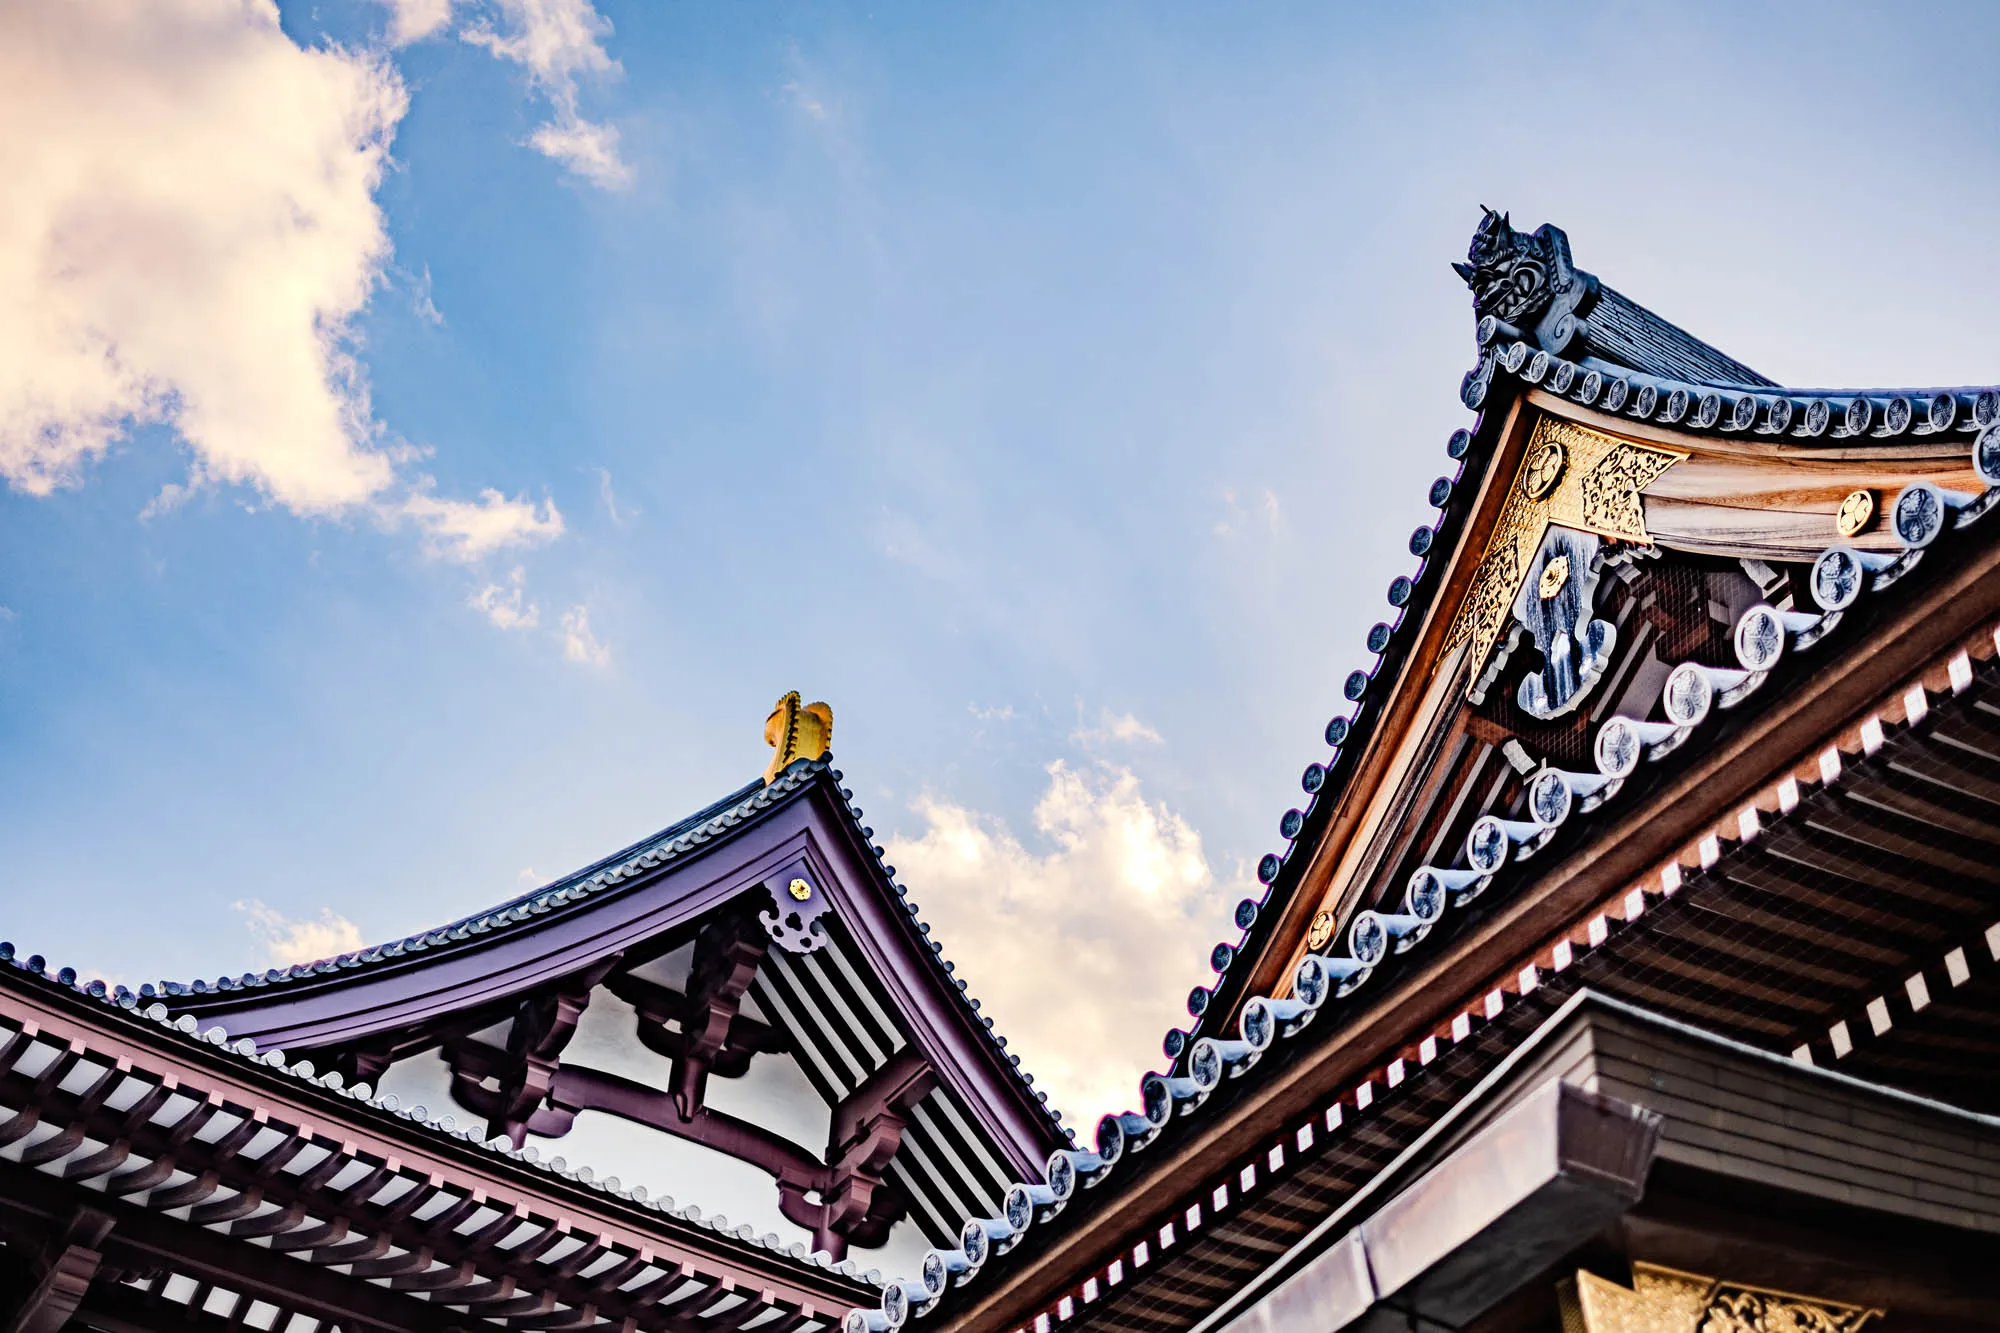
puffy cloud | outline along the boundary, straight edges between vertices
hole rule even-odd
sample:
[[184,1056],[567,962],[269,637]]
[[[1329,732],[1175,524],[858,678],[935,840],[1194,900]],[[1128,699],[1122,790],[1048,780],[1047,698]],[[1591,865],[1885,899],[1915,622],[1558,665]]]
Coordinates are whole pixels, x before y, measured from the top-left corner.
[[536,150],[559,162],[573,174],[598,187],[610,190],[623,189],[632,182],[632,170],[618,154],[619,133],[615,127],[559,114],[557,121],[536,129],[529,142]]
[[539,624],[539,606],[526,601],[524,568],[516,565],[505,584],[489,584],[475,592],[469,600],[469,604],[486,616],[493,625],[503,630],[529,629]]
[[1135,1105],[1138,1077],[1160,1063],[1159,1038],[1177,1019],[1187,987],[1200,976],[1228,895],[1209,866],[1197,832],[1167,807],[1144,799],[1139,779],[1128,769],[1104,765],[1081,771],[1060,760],[1047,766],[1048,786],[1032,813],[1041,848],[1027,846],[998,819],[928,796],[912,807],[926,825],[920,836],[890,838],[886,848],[973,993],[1071,1123],[1088,1124],[1099,1115]]
[[390,246],[373,196],[408,97],[394,70],[379,57],[335,48],[303,49],[286,37],[270,0],[69,0],[57,5],[0,5],[0,159],[7,200],[0,208],[0,475],[34,495],[66,482],[135,423],[169,422],[193,450],[196,480],[252,483],[297,512],[327,512],[368,500],[392,481],[392,464],[374,445],[366,387],[348,350],[351,322],[376,285]]
[[564,532],[564,519],[551,500],[545,499],[538,505],[524,497],[508,498],[496,489],[483,489],[476,501],[440,499],[423,490],[406,496],[399,511],[414,520],[424,533],[432,553],[464,563],[471,563],[504,548],[550,542]]
[[389,40],[396,46],[407,45],[438,33],[448,25],[452,14],[453,0],[379,0],[390,12]]
[[611,650],[594,636],[590,623],[588,606],[580,604],[567,609],[561,617],[561,634],[565,659],[586,666],[602,667],[609,664]]
[[1161,744],[1164,740],[1156,730],[1130,713],[1115,714],[1107,708],[1102,708],[1096,725],[1086,725],[1080,720],[1077,729],[1071,733],[1070,740],[1074,743],[1089,746],[1108,742]]
[[[465,562],[562,533],[555,506],[485,491],[473,502],[435,497],[428,477],[407,488],[395,469],[415,450],[385,448],[353,350],[353,322],[383,278],[391,249],[375,194],[408,99],[403,83],[382,56],[334,47],[302,48],[285,35],[271,0],[68,0],[55,6],[0,5],[0,124],[0,177],[8,182],[0,217],[0,477],[33,495],[76,480],[85,465],[138,425],[170,425],[192,452],[189,480],[166,485],[141,517],[167,515],[202,484],[246,483],[302,515],[362,508],[416,522],[434,553]],[[438,7],[397,0],[395,30],[416,33]],[[418,290],[418,313],[435,320],[427,273]]]
[[499,22],[485,15],[464,29],[463,38],[526,70],[534,87],[549,100],[554,118],[531,135],[531,145],[586,181],[607,189],[620,189],[631,183],[632,169],[619,157],[617,128],[583,119],[578,107],[580,77],[614,75],[621,70],[602,45],[612,26],[588,0],[492,0]]
[[317,919],[291,919],[256,899],[236,901],[234,908],[245,916],[247,925],[262,947],[271,966],[289,966],[314,962],[362,948],[364,942],[358,926],[328,908],[323,909]]

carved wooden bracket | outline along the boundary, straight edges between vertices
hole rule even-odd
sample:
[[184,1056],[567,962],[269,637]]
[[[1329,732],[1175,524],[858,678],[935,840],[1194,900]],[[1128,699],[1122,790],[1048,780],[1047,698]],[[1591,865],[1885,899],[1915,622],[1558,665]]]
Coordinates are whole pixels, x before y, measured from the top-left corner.
[[680,1050],[674,1055],[673,1096],[684,1120],[703,1106],[707,1077],[712,1065],[724,1051],[743,996],[763,961],[770,941],[748,907],[738,904],[706,923],[698,934],[682,1013]]
[[[488,1118],[487,1137],[505,1137],[518,1149],[531,1128],[542,1133],[533,1123],[545,1101],[564,1051],[589,1001],[590,993],[621,960],[615,953],[548,989],[530,994],[519,1001],[504,1051],[463,1038],[447,1042],[443,1052],[453,1071],[452,1096],[462,1105]],[[499,1081],[497,1090],[483,1086],[488,1077]]]

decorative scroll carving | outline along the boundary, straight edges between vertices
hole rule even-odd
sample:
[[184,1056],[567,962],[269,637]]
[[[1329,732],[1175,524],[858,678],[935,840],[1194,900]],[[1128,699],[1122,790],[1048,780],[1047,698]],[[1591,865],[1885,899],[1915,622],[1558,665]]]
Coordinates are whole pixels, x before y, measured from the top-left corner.
[[769,890],[776,909],[759,913],[759,918],[773,943],[791,953],[808,953],[822,948],[829,938],[818,921],[831,907],[826,894],[807,877],[803,866],[796,866],[793,870],[775,877]]
[[1607,668],[1618,637],[1612,623],[1591,616],[1600,572],[1598,537],[1550,523],[1512,607],[1514,619],[1527,628],[1544,661],[1541,669],[1522,678],[1516,700],[1525,713],[1548,721],[1575,708]]
[[766,743],[774,747],[774,754],[764,776],[767,785],[797,759],[817,760],[825,758],[829,751],[833,719],[831,707],[823,701],[802,705],[800,692],[790,691],[780,699],[767,719],[764,734]]
[[[1642,491],[1687,454],[1622,440],[1556,418],[1542,417],[1536,424],[1520,469],[1506,497],[1488,545],[1446,639],[1446,651],[1471,643],[1470,677],[1477,681],[1509,618],[1523,611],[1516,599],[1539,592],[1540,577],[1559,554],[1567,559],[1566,583],[1583,595],[1561,597],[1575,608],[1557,618],[1520,616],[1548,660],[1558,633],[1566,634],[1572,654],[1593,628],[1588,616],[1595,577],[1587,571],[1599,548],[1594,537],[1574,550],[1551,550],[1544,542],[1553,524],[1582,533],[1650,546],[1640,499]],[[1543,693],[1536,698],[1544,716],[1553,716],[1575,705],[1589,684],[1586,671],[1572,664],[1573,685],[1564,685],[1565,671],[1551,661],[1540,677]],[[1591,653],[1586,641],[1582,648],[1586,665]],[[1526,588],[1532,573],[1537,587]]]
[[1727,1281],[1644,1263],[1633,1263],[1633,1285],[1629,1289],[1585,1271],[1562,1285],[1560,1296],[1565,1333],[1855,1333],[1883,1311]]

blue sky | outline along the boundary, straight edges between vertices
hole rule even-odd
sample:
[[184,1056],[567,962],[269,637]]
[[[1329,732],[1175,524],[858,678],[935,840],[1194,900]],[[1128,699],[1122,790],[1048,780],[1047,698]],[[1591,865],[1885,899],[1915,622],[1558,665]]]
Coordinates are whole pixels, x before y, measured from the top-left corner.
[[[1580,266],[1786,383],[1979,383],[1995,378],[1995,12],[1986,7],[1702,6],[668,5],[576,0],[329,0],[265,10],[236,0],[87,1],[0,16],[0,108],[13,125],[0,165],[29,184],[0,210],[0,309],[0,745],[0,936],[124,981],[242,971],[324,939],[381,940],[502,899],[669,822],[762,771],[761,721],[786,688],[833,703],[837,758],[949,947],[1082,1112],[1146,1061],[1290,804],[1426,509],[1472,351],[1468,298],[1452,272],[1484,202],[1567,228]],[[240,97],[196,81],[200,68],[241,70]],[[133,369],[116,393],[93,380],[106,358]]]

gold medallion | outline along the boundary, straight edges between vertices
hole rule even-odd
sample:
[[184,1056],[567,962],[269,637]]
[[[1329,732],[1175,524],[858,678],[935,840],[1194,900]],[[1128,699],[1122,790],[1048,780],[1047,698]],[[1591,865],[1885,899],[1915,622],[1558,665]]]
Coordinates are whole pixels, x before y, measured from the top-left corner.
[[1333,911],[1323,910],[1312,919],[1306,941],[1309,949],[1316,950],[1323,948],[1331,939],[1335,929],[1335,917]]
[[1522,488],[1527,497],[1532,500],[1542,500],[1553,491],[1561,478],[1566,462],[1566,453],[1560,439],[1550,436],[1545,438],[1527,460],[1522,473]]
[[1854,537],[1866,527],[1875,514],[1876,502],[1872,490],[1862,489],[1850,493],[1841,501],[1836,517],[1836,530],[1841,537]]
[[1541,599],[1547,601],[1557,596],[1567,584],[1569,576],[1569,562],[1567,554],[1558,555],[1546,564],[1539,580],[1538,592]]
[[810,885],[803,878],[793,878],[788,885],[788,892],[793,899],[802,902],[807,901],[811,896],[812,891]]

